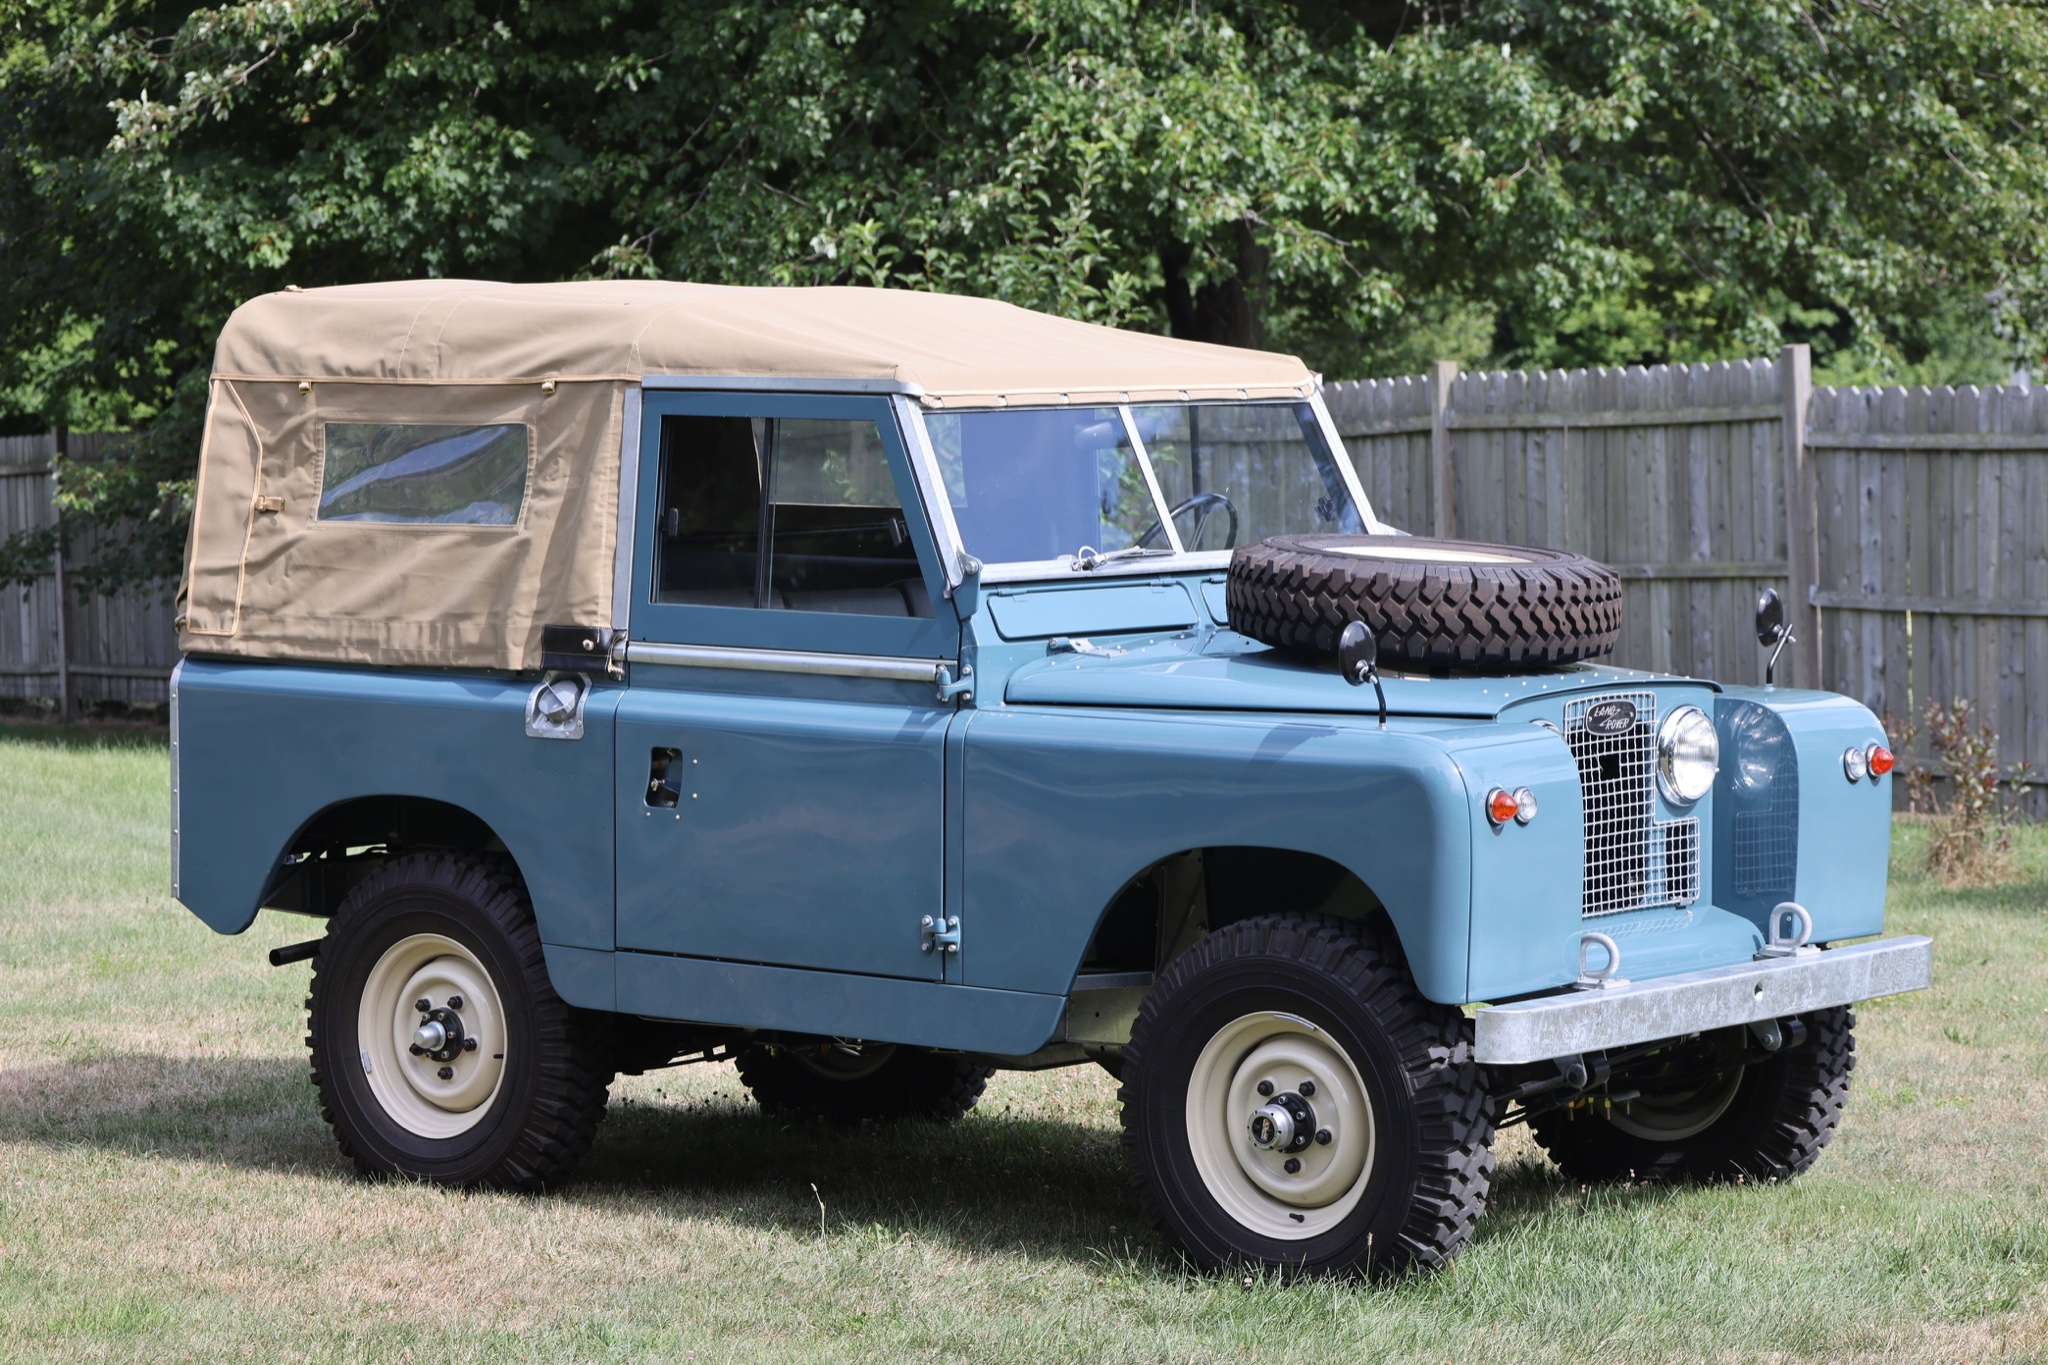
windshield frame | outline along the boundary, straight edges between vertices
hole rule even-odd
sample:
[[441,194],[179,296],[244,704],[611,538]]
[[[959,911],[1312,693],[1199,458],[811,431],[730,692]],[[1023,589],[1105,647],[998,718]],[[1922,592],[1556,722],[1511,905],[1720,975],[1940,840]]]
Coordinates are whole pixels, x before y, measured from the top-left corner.
[[[981,581],[989,583],[1054,579],[1067,581],[1114,576],[1155,576],[1163,573],[1214,572],[1227,568],[1232,551],[1187,551],[1167,508],[1152,460],[1133,417],[1131,402],[1086,405],[1115,408],[1145,480],[1158,520],[1164,525],[1170,553],[1115,560],[1084,569],[1073,555],[1043,560],[990,562],[980,567]],[[927,409],[916,400],[904,396],[897,400],[900,421],[921,497],[943,554],[949,589],[963,582],[962,562],[972,558],[972,550],[963,544],[931,437],[925,425]],[[1367,534],[1398,534],[1376,516],[1348,452],[1318,390],[1304,399],[1196,400],[1199,406],[1235,407],[1255,403],[1307,403]],[[1011,407],[984,406],[931,408],[944,414],[1029,409],[1055,411],[1082,406],[1078,404],[1022,404]]]

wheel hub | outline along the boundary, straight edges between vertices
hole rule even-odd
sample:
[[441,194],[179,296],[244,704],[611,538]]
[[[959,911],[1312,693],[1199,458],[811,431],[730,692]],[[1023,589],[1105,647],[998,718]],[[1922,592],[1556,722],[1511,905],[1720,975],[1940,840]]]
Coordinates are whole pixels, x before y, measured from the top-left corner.
[[1291,1091],[1278,1095],[1253,1113],[1248,1126],[1252,1144],[1259,1149],[1289,1154],[1298,1153],[1309,1146],[1317,1129],[1315,1111],[1300,1093]]

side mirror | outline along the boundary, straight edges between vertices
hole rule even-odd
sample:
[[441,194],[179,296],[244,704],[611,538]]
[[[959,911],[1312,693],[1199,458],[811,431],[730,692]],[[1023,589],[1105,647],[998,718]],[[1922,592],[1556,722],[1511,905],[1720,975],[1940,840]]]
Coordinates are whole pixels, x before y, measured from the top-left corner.
[[1363,622],[1353,621],[1345,626],[1339,635],[1337,656],[1339,672],[1348,684],[1358,686],[1370,681],[1374,686],[1378,702],[1380,728],[1385,730],[1387,722],[1387,707],[1384,689],[1377,671],[1377,641],[1372,631]]
[[1338,668],[1346,682],[1354,686],[1362,685],[1373,677],[1376,671],[1377,651],[1376,637],[1363,622],[1353,621],[1343,628],[1338,641]]
[[1776,590],[1766,587],[1760,591],[1756,600],[1755,619],[1756,637],[1760,646],[1767,649],[1776,647],[1785,635],[1785,623],[1783,602]]

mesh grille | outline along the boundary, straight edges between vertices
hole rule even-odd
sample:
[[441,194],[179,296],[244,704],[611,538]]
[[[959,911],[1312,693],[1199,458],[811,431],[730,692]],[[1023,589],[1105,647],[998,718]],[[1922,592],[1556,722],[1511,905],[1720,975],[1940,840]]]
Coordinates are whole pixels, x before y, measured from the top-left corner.
[[[1590,918],[1649,906],[1691,904],[1699,895],[1699,830],[1696,818],[1662,823],[1654,819],[1656,699],[1651,691],[1612,693],[1566,703],[1564,734],[1579,771],[1585,824],[1582,915]],[[1587,725],[1588,711],[1594,704],[1622,700],[1635,707],[1635,725],[1617,734],[1597,734]]]

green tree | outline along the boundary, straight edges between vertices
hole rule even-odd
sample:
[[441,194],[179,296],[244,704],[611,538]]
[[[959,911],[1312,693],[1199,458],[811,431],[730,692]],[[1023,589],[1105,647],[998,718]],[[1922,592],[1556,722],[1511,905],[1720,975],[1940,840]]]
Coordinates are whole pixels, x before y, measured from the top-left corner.
[[[269,288],[431,274],[533,279],[628,275],[748,283],[851,283],[978,292],[1065,314],[1200,339],[1290,349],[1332,375],[1410,367],[1434,351],[1470,361],[1554,365],[1721,357],[1812,338],[1840,373],[1948,378],[2034,355],[2043,323],[2048,174],[2039,114],[2048,67],[2048,18],[2021,3],[1479,0],[1431,5],[1107,0],[766,0],[243,0],[10,0],[0,42],[0,421],[137,426],[133,457],[63,477],[70,514],[138,528],[100,567],[109,582],[174,564],[211,340],[236,302]],[[0,574],[39,567],[41,546],[16,544]]]

